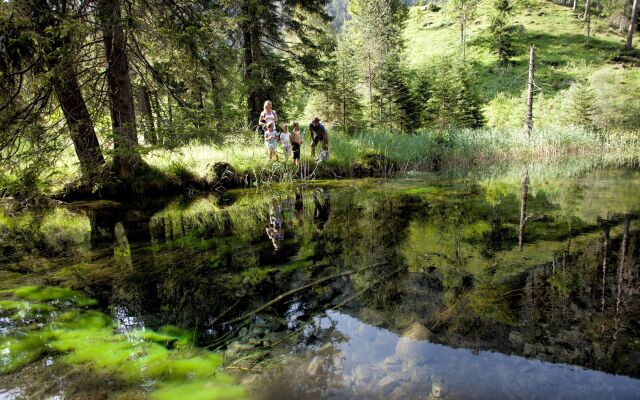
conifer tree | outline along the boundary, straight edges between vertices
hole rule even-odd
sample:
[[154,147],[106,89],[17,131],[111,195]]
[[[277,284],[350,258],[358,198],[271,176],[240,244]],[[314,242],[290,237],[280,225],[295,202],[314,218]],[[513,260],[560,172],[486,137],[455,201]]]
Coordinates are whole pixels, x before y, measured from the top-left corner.
[[509,24],[509,17],[513,11],[513,7],[510,2],[510,0],[496,0],[494,4],[495,14],[492,19],[489,28],[490,33],[492,38],[491,49],[498,57],[498,65],[503,67],[508,65],[511,57],[515,54],[513,47],[513,35],[515,28]]
[[568,122],[573,125],[579,126],[591,131],[595,130],[596,126],[596,98],[595,93],[588,81],[584,81],[574,84],[571,88],[569,94],[569,109],[566,115]]
[[351,41],[350,32],[343,32],[339,36],[335,60],[335,65],[332,69],[331,77],[333,82],[332,89],[332,95],[330,96],[331,106],[333,110],[332,115],[334,122],[334,127],[341,130],[346,133],[352,133],[361,127],[363,110],[361,100],[361,96],[358,90],[358,84],[360,78],[356,55],[356,50]]
[[429,100],[427,106],[431,124],[439,128],[457,127],[466,128],[478,128],[484,125],[485,120],[482,111],[483,103],[478,91],[478,85],[471,67],[449,56],[440,58],[434,66]]
[[355,0],[350,3],[350,9],[353,16],[352,24],[358,49],[362,80],[366,99],[368,104],[367,111],[369,126],[391,127],[398,122],[396,116],[400,106],[397,102],[400,98],[392,92],[401,90],[401,86],[405,84],[402,79],[398,79],[398,66],[402,65],[402,56],[404,49],[404,42],[402,34],[408,13],[407,7],[401,0]]
[[[243,73],[249,125],[255,125],[265,99],[277,102],[284,97],[287,84],[296,78],[294,74],[301,73],[300,79],[305,79],[307,84],[313,84],[320,70],[326,67],[321,61],[322,55],[314,37],[320,36],[330,18],[323,9],[329,0],[284,0],[280,1],[240,0],[238,17],[242,42]],[[312,17],[319,17],[324,22],[319,22]]]

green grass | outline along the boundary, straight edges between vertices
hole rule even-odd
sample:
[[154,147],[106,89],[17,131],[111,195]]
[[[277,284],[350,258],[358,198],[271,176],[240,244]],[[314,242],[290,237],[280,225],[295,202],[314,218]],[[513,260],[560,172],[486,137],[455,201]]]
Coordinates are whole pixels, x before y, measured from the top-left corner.
[[[308,179],[340,177],[353,177],[389,174],[396,171],[421,171],[445,168],[470,168],[508,162],[529,162],[554,163],[572,158],[583,157],[600,160],[602,164],[615,164],[637,160],[640,153],[640,138],[634,133],[599,134],[588,132],[576,127],[548,127],[535,130],[529,139],[521,128],[486,129],[452,129],[445,131],[422,131],[415,134],[399,134],[382,131],[365,131],[349,136],[336,133],[331,133],[329,161],[316,168],[315,160],[311,158],[308,142],[302,146],[302,163]],[[252,185],[295,180],[295,167],[292,160],[269,161],[263,144],[258,140],[247,139],[243,142],[236,141],[220,145],[189,145],[173,150],[157,149],[147,152],[145,159],[158,179],[179,181],[181,176],[189,176],[193,179],[206,181],[213,186],[215,179],[212,168],[215,163],[221,162],[230,164],[241,179],[240,185]],[[65,173],[59,172],[57,180],[48,186],[51,194],[78,178],[78,173],[72,163]]]
[[[468,31],[467,60],[477,66],[477,73],[482,94],[488,104],[484,111],[491,127],[517,127],[522,124],[530,45],[536,45],[536,74],[537,96],[534,108],[534,116],[539,127],[565,125],[567,90],[577,81],[589,81],[595,89],[597,106],[608,127],[625,130],[640,129],[640,123],[637,119],[627,120],[623,123],[615,118],[618,113],[640,115],[640,100],[637,98],[624,102],[640,90],[640,69],[629,64],[623,65],[612,60],[621,52],[625,37],[607,26],[607,17],[602,18],[592,17],[592,36],[590,46],[585,46],[585,31],[583,22],[574,16],[569,6],[561,6],[548,1],[534,0],[528,9],[519,4],[510,21],[520,29],[514,36],[514,47],[517,54],[512,58],[513,64],[506,68],[497,68],[497,56],[491,53],[487,31],[492,13],[492,0],[483,0],[479,6],[476,20],[471,23]],[[408,61],[411,67],[419,68],[430,63],[434,57],[449,54],[462,54],[459,36],[459,27],[445,9],[438,12],[424,11],[419,7],[413,7],[405,31]],[[640,34],[636,34],[636,49]]]

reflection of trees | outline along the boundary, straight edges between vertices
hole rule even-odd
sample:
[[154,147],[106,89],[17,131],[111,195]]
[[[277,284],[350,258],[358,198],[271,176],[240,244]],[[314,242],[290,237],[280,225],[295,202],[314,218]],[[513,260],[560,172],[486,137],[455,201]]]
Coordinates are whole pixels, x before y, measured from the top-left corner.
[[522,251],[524,243],[525,226],[527,218],[526,211],[527,213],[527,202],[529,186],[529,176],[527,171],[522,180],[521,188],[520,207],[519,237],[519,244],[518,246],[521,252]]
[[[188,203],[174,202],[159,212],[137,212],[120,208],[90,211],[93,265],[106,264],[103,280],[88,278],[84,286],[150,326],[173,324],[202,331],[208,340],[230,330],[219,322],[232,320],[287,291],[351,269],[357,273],[314,285],[260,312],[256,319],[265,320],[270,316],[284,317],[295,305],[297,322],[308,323],[322,310],[339,305],[355,316],[364,308],[390,328],[399,331],[416,320],[434,330],[435,340],[450,344],[524,354],[526,343],[528,355],[628,373],[639,350],[632,337],[634,323],[640,320],[637,297],[638,233],[632,216],[610,217],[601,223],[584,216],[579,202],[565,203],[572,196],[547,190],[544,184],[529,187],[528,176],[512,184],[490,189],[475,183],[450,186],[430,186],[420,191],[383,190],[361,191],[331,189],[324,192],[306,188],[288,192],[265,190],[229,204],[205,197]],[[265,232],[272,198],[282,206],[282,225],[286,227],[285,245],[276,254]],[[608,362],[609,354],[622,355],[619,367]],[[526,222],[527,212],[540,217]],[[233,327],[254,322],[250,318]],[[269,329],[288,329],[286,324]],[[524,220],[526,224],[526,247],[524,243]]]

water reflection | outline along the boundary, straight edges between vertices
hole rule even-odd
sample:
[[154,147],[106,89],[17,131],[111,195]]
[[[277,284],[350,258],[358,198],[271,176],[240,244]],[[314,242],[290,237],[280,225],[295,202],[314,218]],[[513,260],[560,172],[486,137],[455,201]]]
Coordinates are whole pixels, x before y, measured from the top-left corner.
[[330,199],[329,192],[326,188],[321,188],[313,192],[314,212],[314,216],[313,221],[318,231],[322,231],[324,228],[329,218],[330,212]]
[[278,202],[277,199],[273,199],[271,203],[269,219],[269,225],[266,229],[267,236],[272,242],[274,250],[278,251],[280,248],[280,242],[284,239],[283,222],[281,210],[281,206]]
[[[279,368],[259,385],[263,393],[293,393],[302,398],[434,397],[463,398],[544,397],[626,398],[637,391],[640,374],[640,304],[638,202],[640,173],[624,171],[601,171],[580,178],[552,180],[520,171],[518,175],[482,180],[445,180],[363,181],[339,187],[317,185],[278,190],[229,192],[225,197],[183,198],[164,204],[134,208],[117,205],[83,205],[54,211],[59,216],[7,217],[0,220],[2,288],[30,283],[71,286],[97,298],[120,332],[171,325],[195,331],[193,344],[226,352],[231,367],[240,371],[269,370],[269,361],[286,359],[296,373]],[[20,330],[7,310],[0,310],[0,333]]]
[[574,399],[637,399],[640,392],[640,380],[611,375],[568,365],[537,361],[519,356],[486,351],[476,351],[406,338],[391,331],[366,324],[347,314],[329,311],[324,317],[319,317],[316,322],[321,329],[331,330],[334,338],[343,337],[319,348],[310,359],[296,359],[276,376],[268,376],[276,382],[259,392],[259,398],[268,399],[295,398],[374,399],[420,399],[435,398],[458,399],[546,399],[551,398]]

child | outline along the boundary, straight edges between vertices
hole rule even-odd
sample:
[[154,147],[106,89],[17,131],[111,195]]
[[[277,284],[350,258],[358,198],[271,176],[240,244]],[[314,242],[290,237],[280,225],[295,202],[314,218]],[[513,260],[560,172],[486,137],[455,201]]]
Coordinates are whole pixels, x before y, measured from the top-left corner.
[[291,136],[288,131],[288,127],[286,123],[282,123],[281,126],[280,140],[282,145],[285,159],[285,162],[288,161],[289,156],[291,152],[292,144],[290,137]]
[[302,137],[300,133],[300,128],[298,122],[293,122],[293,131],[291,135],[290,140],[292,144],[293,158],[296,166],[299,167],[300,165],[300,150],[302,143]]
[[275,154],[276,161],[279,161],[277,152],[278,134],[275,129],[275,125],[273,122],[268,125],[267,130],[264,135],[265,142],[267,146],[269,155],[270,162]]

